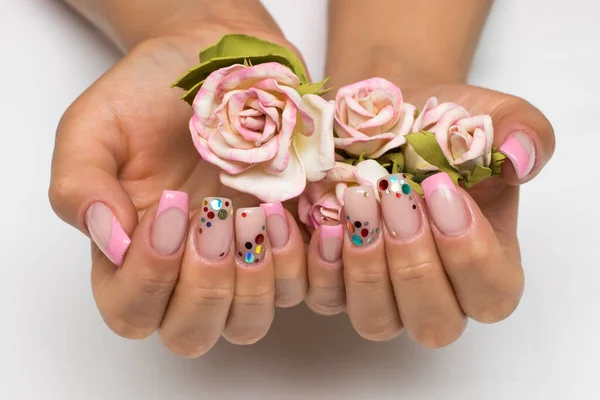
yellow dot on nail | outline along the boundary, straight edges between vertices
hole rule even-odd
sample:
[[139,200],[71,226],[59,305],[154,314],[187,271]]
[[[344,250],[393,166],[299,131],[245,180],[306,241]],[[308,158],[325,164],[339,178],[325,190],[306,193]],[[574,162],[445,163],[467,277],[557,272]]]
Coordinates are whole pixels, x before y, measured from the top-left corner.
[[369,193],[368,192],[364,192],[364,197],[368,197],[369,195]]
[[391,233],[393,237],[396,237],[397,235],[398,234],[394,231],[391,232]]
[[204,200],[203,204],[205,207],[208,203],[207,200]]
[[256,254],[260,254],[262,250],[262,246],[260,245],[259,244],[256,248]]

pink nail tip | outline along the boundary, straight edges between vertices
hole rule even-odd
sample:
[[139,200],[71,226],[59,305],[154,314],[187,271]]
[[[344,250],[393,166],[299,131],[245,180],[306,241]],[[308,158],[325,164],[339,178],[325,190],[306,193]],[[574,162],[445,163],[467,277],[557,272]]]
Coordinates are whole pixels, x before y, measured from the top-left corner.
[[342,225],[322,225],[321,228],[321,237],[324,238],[329,238],[334,237],[339,238],[343,238],[343,235],[344,229]]
[[[527,134],[519,132],[509,136],[499,149],[512,163],[516,172],[518,179],[521,179],[531,172],[535,159],[535,149],[533,143]],[[529,151],[524,146],[523,142],[527,143],[530,147]]]
[[441,188],[446,188],[458,193],[457,187],[456,186],[448,174],[443,172],[439,172],[427,178],[421,183],[424,193],[426,201],[429,201],[430,196],[437,190]]
[[182,211],[187,215],[188,213],[188,194],[184,192],[179,191],[175,191],[165,190],[162,194],[157,211],[156,216],[157,217],[163,212],[168,209],[173,208],[178,208]]
[[111,234],[109,243],[106,250],[106,254],[109,258],[117,267],[121,267],[122,265],[125,254],[131,243],[131,240],[127,234],[120,225],[118,221],[113,216],[112,223]]
[[281,202],[274,202],[272,203],[266,203],[260,204],[260,207],[264,210],[266,218],[270,217],[272,215],[279,215],[285,218],[285,215],[284,208]]

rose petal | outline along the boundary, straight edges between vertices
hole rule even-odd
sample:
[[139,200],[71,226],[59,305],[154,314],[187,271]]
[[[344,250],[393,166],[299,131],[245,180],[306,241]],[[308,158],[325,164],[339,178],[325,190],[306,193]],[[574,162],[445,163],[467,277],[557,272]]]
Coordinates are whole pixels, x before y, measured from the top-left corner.
[[215,112],[219,121],[219,129],[223,134],[225,140],[231,147],[248,149],[253,148],[253,143],[257,142],[261,138],[261,134],[247,129],[241,125],[240,116],[248,100],[256,95],[249,91],[231,91],[224,96],[223,101],[216,109]]
[[459,126],[469,132],[476,128],[483,130],[485,137],[485,141],[486,141],[483,155],[484,165],[489,166],[491,159],[492,148],[494,136],[494,131],[492,118],[488,115],[480,115],[462,119],[457,122],[457,126]]
[[388,175],[390,175],[385,168],[380,165],[377,161],[373,160],[366,160],[359,163],[356,167],[355,171],[355,175],[359,184],[365,186],[369,186],[373,187],[377,197],[378,197],[378,192],[376,188],[377,183],[379,179]]
[[370,137],[363,133],[342,122],[336,115],[334,118],[334,130],[336,134],[339,138],[360,138],[367,139]]
[[344,98],[347,106],[347,124],[350,126],[355,127],[368,120],[375,117],[375,114],[366,110],[353,98],[349,95]]
[[351,181],[355,181],[355,176],[354,172],[355,170],[355,166],[346,163],[340,162],[335,162],[334,166],[331,170],[327,172],[325,179],[328,181],[337,182]]
[[432,130],[444,114],[456,109],[465,109],[461,106],[454,103],[446,103],[438,104],[437,98],[433,97],[428,99],[423,109],[415,121],[413,128],[413,132],[419,132],[425,130]]
[[310,215],[312,206],[305,191],[300,196],[298,200],[298,216],[301,222],[309,228],[316,229]]
[[335,106],[316,95],[309,94],[302,97],[306,112],[310,115],[314,122],[315,130],[311,136],[297,135],[294,136],[295,147],[299,157],[304,166],[307,176],[308,181],[317,181],[323,179],[329,170],[333,168],[335,164],[333,128],[333,120],[335,112]]
[[476,128],[469,144],[460,156],[454,159],[455,165],[461,165],[469,161],[478,160],[476,159],[480,158],[480,162],[475,163],[478,164],[483,165],[484,161],[484,157],[486,146],[486,134],[482,129]]
[[452,153],[449,147],[448,139],[450,129],[459,120],[469,116],[468,112],[463,107],[459,108],[453,109],[443,115],[433,129],[437,141],[445,156],[451,165],[454,165]]
[[400,110],[403,101],[400,89],[392,83],[382,78],[372,78],[345,86],[339,89],[336,95],[335,103],[339,103],[341,99],[346,97],[347,95],[352,97],[364,90],[368,93],[379,90],[383,91],[386,95],[385,97],[390,99],[393,109]]
[[265,79],[275,80],[283,85],[296,88],[300,85],[300,80],[290,69],[279,63],[272,62],[260,64],[245,68],[241,70],[236,70],[230,73],[219,82],[215,89],[217,99],[221,98],[228,92],[235,89],[249,89],[257,83]]
[[392,128],[392,132],[396,136],[369,157],[374,158],[379,158],[388,151],[393,149],[398,148],[406,143],[405,135],[411,133],[414,120],[414,115],[416,108],[413,104],[404,103],[401,118],[397,125]]
[[380,148],[395,137],[395,135],[391,133],[385,133],[377,136],[364,138],[334,138],[336,148],[345,150],[349,154],[355,156],[359,156],[363,153],[365,157],[370,157]]
[[190,130],[193,142],[201,157],[206,161],[216,166],[230,174],[238,174],[244,171],[250,167],[250,165],[222,159],[215,154],[209,149],[207,140],[197,134],[191,119],[190,121]]
[[287,169],[281,173],[275,174],[269,173],[264,167],[264,165],[257,165],[237,175],[232,175],[225,172],[221,172],[220,177],[221,182],[226,186],[242,192],[250,194],[265,202],[285,201],[296,197],[301,194],[306,186],[306,175],[303,167],[295,151],[292,151]]
[[195,115],[202,120],[206,120],[214,116],[213,112],[217,105],[217,98],[215,90],[221,81],[231,74],[238,72],[246,68],[244,65],[236,64],[231,66],[217,70],[212,73],[206,78],[194,100],[192,105]]
[[266,167],[269,172],[276,173],[282,172],[287,168],[290,157],[290,148],[292,144],[292,138],[296,125],[296,120],[297,110],[296,106],[292,101],[288,101],[283,111],[281,119],[282,121],[282,128],[279,133],[278,138],[278,149],[276,155]]
[[214,132],[210,137],[208,141],[208,146],[211,151],[218,156],[226,160],[241,162],[251,164],[255,164],[265,162],[271,160],[276,155],[278,146],[278,140],[275,138],[258,147],[247,149],[234,148],[227,144],[222,135],[222,132]]
[[395,113],[391,106],[386,106],[374,117],[356,126],[356,129],[369,136],[374,136],[382,133],[387,132],[388,127],[393,126],[392,122],[394,122],[392,119]]

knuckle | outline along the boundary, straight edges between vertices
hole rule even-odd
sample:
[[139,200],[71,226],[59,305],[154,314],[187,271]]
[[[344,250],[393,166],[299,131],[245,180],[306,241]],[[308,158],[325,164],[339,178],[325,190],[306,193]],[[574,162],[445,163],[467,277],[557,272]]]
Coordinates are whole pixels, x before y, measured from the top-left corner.
[[380,315],[369,318],[367,321],[361,322],[354,322],[353,324],[355,329],[360,336],[371,341],[388,341],[394,339],[401,333],[403,328],[396,317]]
[[207,340],[192,340],[181,335],[177,335],[173,336],[166,334],[160,329],[159,335],[163,344],[174,354],[186,358],[197,358],[207,353],[215,344],[216,340],[211,341]]
[[212,305],[216,307],[220,306],[224,303],[230,303],[233,296],[233,288],[229,286],[216,286],[210,287],[194,285],[189,283],[182,283],[182,287],[177,290],[183,292],[185,292],[184,296],[193,304]]
[[475,309],[467,312],[468,316],[481,323],[491,324],[499,322],[509,317],[514,312],[518,305],[520,300],[520,296],[510,295],[482,305],[477,305]]
[[404,282],[409,281],[422,280],[427,278],[435,269],[436,263],[430,260],[425,260],[412,265],[407,266],[396,263],[390,263],[390,274],[393,279]]
[[387,275],[387,271],[377,271],[371,268],[370,269],[360,268],[349,268],[344,271],[345,279],[350,283],[377,287],[381,285],[386,284],[389,279]]
[[246,306],[256,307],[263,306],[271,306],[274,301],[274,291],[271,289],[266,289],[262,291],[258,291],[254,293],[246,293],[242,294],[238,293],[235,293],[234,298],[236,305],[245,307]]
[[488,244],[479,241],[471,244],[469,251],[462,252],[464,251],[453,252],[450,263],[455,271],[459,273],[469,274],[482,269],[486,265],[493,259],[493,255]]
[[109,315],[102,315],[106,325],[117,335],[127,339],[138,340],[143,339],[148,337],[156,330],[156,326],[150,325],[144,321],[138,321],[134,318],[123,315],[115,315],[107,314]]
[[463,319],[460,324],[453,324],[452,326],[444,321],[439,321],[422,324],[410,330],[409,333],[413,340],[426,348],[433,349],[441,348],[449,345],[456,341],[462,334],[466,326],[466,319]]
[[139,276],[137,280],[142,299],[150,299],[163,298],[170,295],[177,281],[177,276],[173,277],[171,273],[166,273],[158,274],[152,273],[154,274],[143,274],[149,276]]
[[321,286],[311,285],[311,289],[309,295],[307,296],[306,303],[309,308],[316,313],[322,315],[335,315],[341,313],[345,310],[345,305],[346,299],[345,292],[345,288],[343,284],[327,286]]
[[275,279],[275,304],[279,307],[286,308],[295,306],[301,303],[304,299],[306,290],[306,286],[302,280],[294,278],[295,279]]

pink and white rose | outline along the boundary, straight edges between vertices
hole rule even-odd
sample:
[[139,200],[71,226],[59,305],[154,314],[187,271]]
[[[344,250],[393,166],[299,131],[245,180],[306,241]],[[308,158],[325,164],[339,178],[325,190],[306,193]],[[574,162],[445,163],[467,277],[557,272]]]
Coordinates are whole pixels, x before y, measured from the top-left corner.
[[[471,171],[475,165],[487,167],[491,164],[492,150],[492,145],[494,134],[492,121],[489,115],[470,116],[466,109],[457,104],[451,103],[439,103],[436,97],[428,99],[422,111],[416,119],[412,128],[413,132],[429,131],[435,134],[438,143],[450,165],[458,171]],[[409,144],[404,150],[405,168],[410,171],[420,171],[425,172],[434,171],[438,168],[428,163],[416,153]]]
[[193,103],[194,114],[190,121],[190,129],[194,143],[202,158],[222,169],[220,179],[224,185],[253,195],[266,202],[281,201],[296,197],[302,193],[307,181],[319,181],[334,165],[334,149],[333,130],[334,106],[317,95],[300,96],[297,90],[300,84],[299,78],[288,68],[278,63],[265,63],[253,66],[235,65],[215,71],[204,82]]
[[400,147],[406,142],[405,135],[411,132],[414,120],[415,106],[403,102],[403,98],[399,88],[387,80],[380,78],[373,78],[343,87],[337,92],[335,102],[336,107],[334,128],[336,133],[335,144],[336,148],[345,150],[348,154],[359,157],[362,153],[365,158],[377,158],[392,149]]
[[375,189],[374,191],[377,197],[379,192],[376,189],[377,181],[388,173],[380,164],[373,160],[366,160],[355,166],[339,162],[330,170],[322,181],[309,183],[306,188],[305,192],[299,198],[298,212],[300,220],[306,225],[309,230],[313,231],[320,225],[327,221],[340,221],[341,211],[344,205],[343,196],[344,191],[347,187],[360,185],[371,186]]

